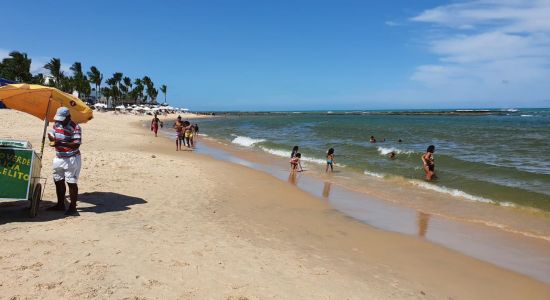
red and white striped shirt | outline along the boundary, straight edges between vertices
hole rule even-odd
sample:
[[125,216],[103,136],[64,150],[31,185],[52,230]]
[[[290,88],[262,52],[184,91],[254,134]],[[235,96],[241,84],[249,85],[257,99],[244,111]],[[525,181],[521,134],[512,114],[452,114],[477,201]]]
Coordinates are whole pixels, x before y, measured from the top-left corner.
[[[71,121],[64,127],[62,122],[57,121],[53,126],[55,138],[55,142],[60,141],[78,144],[81,144],[81,129],[79,125]],[[73,149],[68,147],[60,146],[56,146],[55,149],[57,157],[62,158],[75,156],[80,154],[79,149]]]

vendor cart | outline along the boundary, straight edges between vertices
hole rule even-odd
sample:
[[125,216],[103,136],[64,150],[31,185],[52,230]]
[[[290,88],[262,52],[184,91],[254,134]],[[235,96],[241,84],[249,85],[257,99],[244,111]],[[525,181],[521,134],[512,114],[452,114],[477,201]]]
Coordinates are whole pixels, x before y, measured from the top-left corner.
[[41,157],[33,150],[31,145],[28,141],[10,140],[0,140],[0,201],[29,200],[30,205],[29,216],[34,217],[37,215],[40,202],[42,198],[42,187],[41,180],[47,180],[40,177],[41,167]]
[[0,98],[7,108],[30,114],[44,121],[40,155],[35,152],[28,141],[0,140],[0,200],[30,200],[30,216],[33,217],[37,215],[39,204],[42,198],[42,186],[41,181],[43,178],[45,184],[45,178],[40,177],[42,154],[43,156],[46,133],[49,122],[53,121],[58,107],[65,107],[69,109],[72,121],[79,123],[85,123],[93,118],[93,112],[83,101],[71,95],[52,87],[30,84],[10,84],[0,87]]

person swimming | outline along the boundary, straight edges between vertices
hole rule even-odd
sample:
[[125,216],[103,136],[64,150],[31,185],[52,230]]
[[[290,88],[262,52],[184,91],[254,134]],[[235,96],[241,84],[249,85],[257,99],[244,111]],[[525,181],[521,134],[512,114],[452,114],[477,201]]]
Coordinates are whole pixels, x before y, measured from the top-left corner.
[[437,178],[435,174],[435,166],[433,154],[435,151],[435,147],[434,145],[430,145],[422,156],[421,158],[423,163],[423,170],[425,171],[426,175],[426,180],[431,181]]
[[327,152],[326,161],[327,163],[325,172],[329,172],[328,171],[330,165],[330,167],[331,172],[333,172],[334,158],[334,150],[333,148],[329,148]]
[[374,136],[371,136],[370,139],[370,143],[376,143],[376,140]]
[[388,155],[388,158],[392,160],[396,159],[397,157],[397,155],[395,151],[391,151]]

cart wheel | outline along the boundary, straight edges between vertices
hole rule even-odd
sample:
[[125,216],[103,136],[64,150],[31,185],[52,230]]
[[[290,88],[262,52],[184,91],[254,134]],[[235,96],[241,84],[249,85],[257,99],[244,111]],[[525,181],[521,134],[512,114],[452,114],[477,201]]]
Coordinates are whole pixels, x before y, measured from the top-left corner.
[[30,208],[29,215],[32,219],[33,218],[38,214],[38,210],[41,199],[41,184],[37,184],[32,195]]

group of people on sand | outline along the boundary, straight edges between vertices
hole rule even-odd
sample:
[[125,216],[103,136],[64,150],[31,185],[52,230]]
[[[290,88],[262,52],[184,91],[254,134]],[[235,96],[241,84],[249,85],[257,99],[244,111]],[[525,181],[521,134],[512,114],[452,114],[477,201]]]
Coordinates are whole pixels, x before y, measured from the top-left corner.
[[[422,162],[426,177],[425,178],[426,180],[431,181],[437,178],[435,171],[435,164],[433,154],[435,151],[435,145],[429,145],[425,153],[421,157]],[[302,155],[299,151],[299,146],[294,146],[291,153],[290,158],[291,172],[302,172],[303,170],[301,163],[301,159]],[[329,148],[326,153],[326,162],[325,173],[332,172],[334,171],[335,157],[335,152],[334,148]],[[388,156],[392,160],[397,158],[395,151],[391,151]],[[400,138],[398,142],[403,142]]]
[[[177,134],[176,139],[176,151],[182,151],[182,142],[185,147],[190,148],[194,148],[195,144],[195,141],[198,137],[199,128],[198,124],[192,124],[188,121],[182,121],[182,117],[178,116],[172,128],[175,129]],[[163,124],[157,116],[157,114],[155,114],[151,122],[151,131],[153,131],[156,138],[159,127],[162,128]]]
[[176,140],[176,151],[182,151],[182,144],[188,148],[195,148],[195,139],[198,139],[199,128],[198,124],[192,124],[188,121],[182,121],[181,116],[178,116],[173,126],[177,133]]

